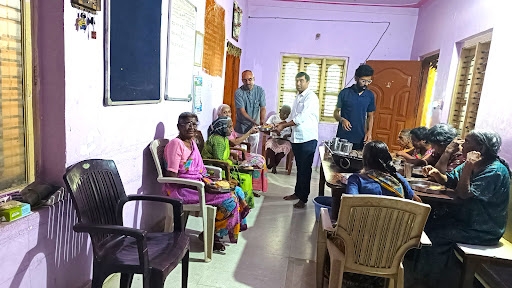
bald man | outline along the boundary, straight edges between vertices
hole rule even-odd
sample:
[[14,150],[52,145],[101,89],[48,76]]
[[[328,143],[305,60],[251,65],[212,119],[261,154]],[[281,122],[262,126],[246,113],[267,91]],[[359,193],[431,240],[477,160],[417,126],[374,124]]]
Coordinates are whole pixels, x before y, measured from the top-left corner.
[[[266,104],[265,93],[262,87],[254,84],[255,79],[253,73],[249,70],[247,70],[242,73],[242,79],[243,85],[235,91],[236,117],[236,121],[234,129],[239,137],[247,133],[254,126],[262,125],[265,123],[266,115]],[[254,133],[247,139],[251,146],[251,153],[258,153],[259,133]]]

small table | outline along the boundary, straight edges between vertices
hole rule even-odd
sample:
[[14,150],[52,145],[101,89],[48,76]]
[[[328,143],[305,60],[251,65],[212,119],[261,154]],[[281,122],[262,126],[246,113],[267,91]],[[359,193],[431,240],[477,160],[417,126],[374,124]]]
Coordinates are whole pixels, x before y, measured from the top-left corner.
[[[319,146],[319,153],[321,161],[319,187],[319,196],[324,196],[325,192],[325,185],[330,188],[333,199],[333,203],[331,209],[331,218],[337,220],[341,201],[342,194],[345,193],[347,181],[352,173],[342,172],[341,168],[335,164],[329,152],[326,152],[324,146]],[[448,202],[452,202],[454,198],[445,194],[434,194],[417,191],[414,191],[425,203],[437,201]]]

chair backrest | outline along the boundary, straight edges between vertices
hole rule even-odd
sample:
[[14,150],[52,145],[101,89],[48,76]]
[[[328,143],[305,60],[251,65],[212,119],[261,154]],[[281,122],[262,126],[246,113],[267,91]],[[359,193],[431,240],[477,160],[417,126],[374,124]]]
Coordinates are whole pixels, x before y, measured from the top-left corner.
[[200,130],[196,130],[195,136],[194,139],[198,148],[200,153],[202,153],[204,147],[205,141],[202,132]]
[[165,146],[169,143],[169,139],[155,139],[157,140],[153,140],[150,144],[150,150],[154,160],[158,175],[159,178],[163,177],[163,172],[166,168],[165,165],[164,154]]
[[[67,168],[63,178],[69,192],[80,223],[89,224],[123,225],[122,217],[118,217],[117,210],[119,200],[127,198],[125,192],[122,182],[115,164],[113,160],[92,159],[82,161]],[[96,234],[90,236],[94,247],[109,236]]]
[[336,237],[342,238],[344,243],[346,260],[345,267],[356,271],[364,271],[387,274],[396,272],[405,254],[411,247],[418,247],[419,243],[430,209],[429,205],[394,197],[370,195],[351,195],[343,194],[336,231]]

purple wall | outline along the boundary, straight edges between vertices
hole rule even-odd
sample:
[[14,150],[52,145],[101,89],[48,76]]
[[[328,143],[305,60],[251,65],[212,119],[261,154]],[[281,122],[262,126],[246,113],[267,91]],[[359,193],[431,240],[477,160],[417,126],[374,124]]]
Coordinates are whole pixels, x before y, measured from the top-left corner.
[[433,111],[432,122],[434,124],[447,121],[450,109],[449,110],[456,74],[460,48],[456,48],[456,44],[487,31],[493,28],[495,18],[493,14],[495,8],[490,1],[480,0],[454,0],[450,1],[436,0],[432,0],[420,8],[414,41],[411,55],[411,59],[419,59],[420,56],[426,55],[439,50],[439,57],[438,70],[434,94],[433,101],[439,100],[444,101],[444,109],[440,111],[439,109]]
[[[265,89],[267,97],[267,109],[269,113],[277,110],[278,98],[278,84],[281,62],[281,56],[286,53],[292,54],[343,57],[348,57],[347,81],[351,79],[356,69],[368,56],[387,27],[387,23],[362,23],[366,22],[390,22],[389,28],[370,58],[372,60],[409,60],[417,18],[418,8],[380,8],[322,4],[277,2],[262,0],[250,5],[248,32],[246,46],[243,56],[241,70],[249,69],[254,72],[257,84]],[[319,140],[321,141],[334,137],[336,132],[336,124],[319,124]],[[315,40],[316,32],[321,34],[320,40]],[[282,18],[298,18],[310,20],[285,19]],[[316,158],[313,165],[318,165]]]
[[510,37],[506,34],[505,29],[512,26],[510,18],[499,5],[493,5],[492,1],[480,0],[456,0],[450,1],[432,0],[420,8],[415,37],[411,55],[412,60],[435,51],[440,51],[440,57],[438,65],[438,73],[433,100],[444,100],[444,109],[433,112],[433,123],[447,122],[459,58],[457,46],[458,43],[483,33],[492,29],[492,41],[483,89],[476,124],[476,129],[491,129],[499,133],[503,139],[502,151],[501,155],[510,162],[512,161],[512,131],[509,126],[512,121],[512,114],[509,109],[512,105],[512,98],[508,95],[503,93],[503,80],[508,73],[508,69],[512,64],[506,42]]
[[[103,61],[103,11],[95,17],[98,40],[87,39],[87,33],[75,31],[76,9],[72,8],[69,1],[33,1],[34,30],[37,34],[34,43],[37,51],[35,55],[38,68],[34,86],[37,118],[38,144],[37,174],[39,180],[62,185],[62,176],[66,167],[84,159],[93,158],[113,159],[117,164],[127,194],[160,194],[161,188],[156,181],[156,172],[147,145],[155,138],[174,138],[177,134],[176,124],[179,113],[192,110],[190,103],[164,101],[158,104],[135,105],[114,107],[103,107],[104,66]],[[90,279],[92,254],[87,239],[71,231],[74,220],[73,210],[67,204],[55,209],[42,209],[24,221],[14,223],[8,226],[13,231],[1,235],[0,243],[6,256],[1,259],[11,259],[0,264],[0,287],[69,287],[82,287]],[[199,115],[202,131],[211,123],[213,109],[222,103],[223,91],[223,77],[204,76],[210,92],[203,97],[203,112]],[[149,228],[163,215],[159,210],[145,205],[128,205],[125,210],[125,225]],[[226,38],[242,48],[247,34],[247,0],[237,0],[244,11],[242,33],[239,43],[231,39],[232,0],[217,0],[226,10]],[[204,32],[204,0],[191,0],[198,8],[197,30]],[[53,229],[59,229],[58,236],[52,235]]]

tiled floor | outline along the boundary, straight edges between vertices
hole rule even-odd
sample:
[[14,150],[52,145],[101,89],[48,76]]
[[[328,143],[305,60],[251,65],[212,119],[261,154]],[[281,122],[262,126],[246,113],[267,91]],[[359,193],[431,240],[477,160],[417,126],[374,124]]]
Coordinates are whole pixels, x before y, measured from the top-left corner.
[[[230,244],[222,254],[214,254],[212,261],[207,263],[202,262],[203,255],[201,242],[195,236],[201,228],[200,218],[191,217],[187,225],[191,238],[191,257],[188,286],[192,288],[201,287],[218,287],[227,288],[250,287],[275,288],[286,287],[301,288],[314,287],[315,283],[316,231],[314,206],[311,200],[318,194],[318,171],[313,170],[312,188],[309,202],[306,209],[293,209],[292,204],[296,201],[284,201],[282,197],[292,193],[295,181],[294,171],[290,176],[284,174],[284,170],[280,170],[280,175],[269,174],[269,190],[263,197],[256,198],[256,208],[252,210],[248,217],[249,230],[242,232],[238,244]],[[165,283],[165,287],[181,287],[181,267],[179,266],[170,274]],[[106,281],[104,287],[119,287],[119,277],[116,275]],[[140,277],[135,277],[132,287],[142,287]]]

